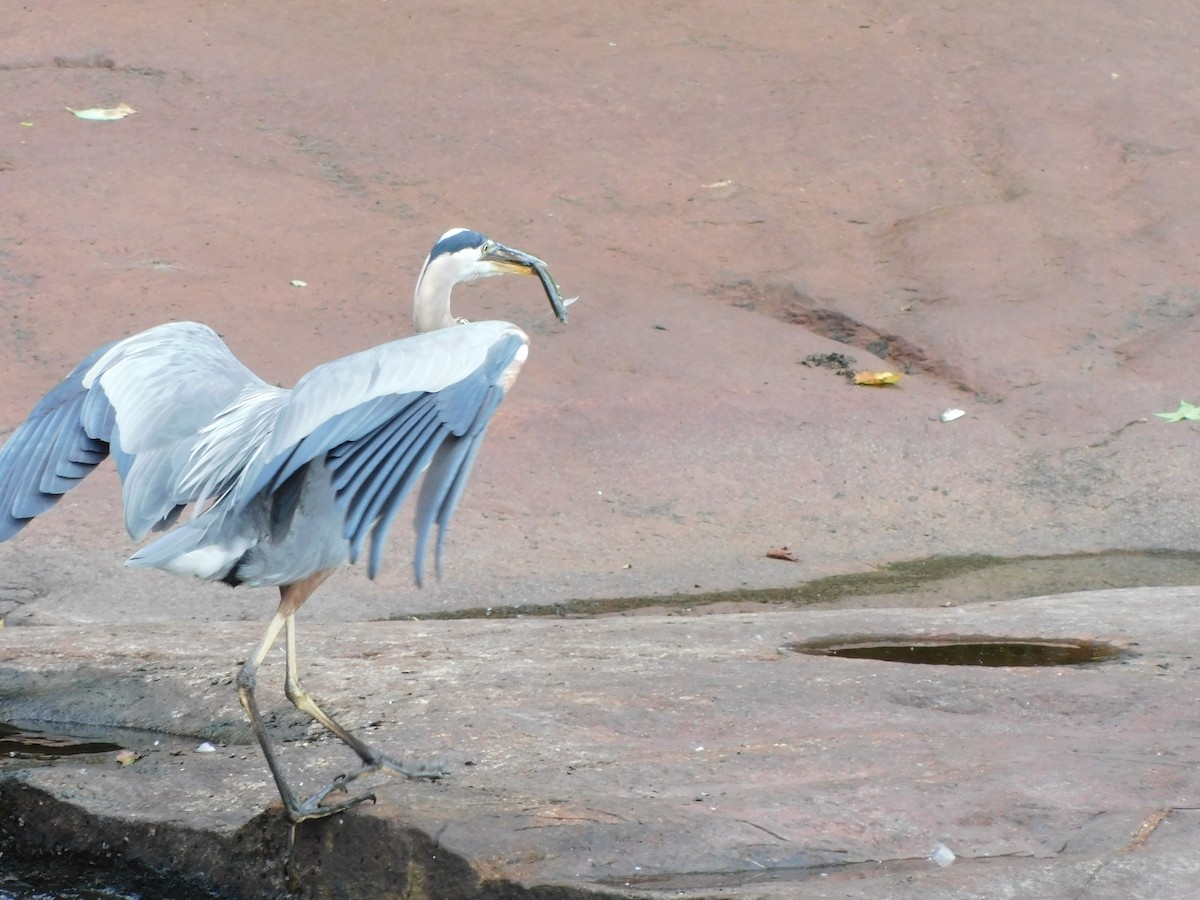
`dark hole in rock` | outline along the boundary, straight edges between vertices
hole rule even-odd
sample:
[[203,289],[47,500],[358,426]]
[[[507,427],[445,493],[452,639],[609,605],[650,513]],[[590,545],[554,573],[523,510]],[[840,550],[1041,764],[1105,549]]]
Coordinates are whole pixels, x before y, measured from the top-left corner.
[[787,648],[804,654],[914,664],[1005,667],[1074,666],[1100,663],[1130,655],[1126,649],[1100,641],[1052,639],[1023,639],[980,637],[910,638],[891,636],[823,640],[791,644]]

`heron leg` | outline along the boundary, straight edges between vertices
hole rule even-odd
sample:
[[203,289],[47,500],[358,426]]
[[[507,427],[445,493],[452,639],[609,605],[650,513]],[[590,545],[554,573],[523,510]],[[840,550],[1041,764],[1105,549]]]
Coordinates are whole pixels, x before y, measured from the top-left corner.
[[300,803],[284,776],[281,766],[270,744],[254,694],[257,670],[291,617],[291,613],[285,614],[281,609],[273,618],[258,646],[239,672],[237,679],[239,699],[250,721],[278,790],[288,818],[293,824],[310,819],[321,818],[341,812],[363,801],[376,799],[373,794],[360,795],[334,804],[322,805],[322,801],[334,790],[343,789],[348,779],[345,775]]
[[324,726],[348,746],[366,763],[374,763],[378,755],[374,750],[347,731],[330,715],[323,710],[312,695],[302,685],[299,680],[294,615],[286,619],[286,639],[287,661],[285,688],[285,694],[296,708]]
[[410,778],[438,778],[445,774],[441,763],[408,763],[390,758],[353,735],[322,709],[315,699],[302,685],[299,680],[294,617],[290,615],[286,621],[287,670],[284,693],[297,708],[324,726],[355,752],[364,763],[360,769],[342,776],[344,784],[367,772],[385,768],[396,771]]

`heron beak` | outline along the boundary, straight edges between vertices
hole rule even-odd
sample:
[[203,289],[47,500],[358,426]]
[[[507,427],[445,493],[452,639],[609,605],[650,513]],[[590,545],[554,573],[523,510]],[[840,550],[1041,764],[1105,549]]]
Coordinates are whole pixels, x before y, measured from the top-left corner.
[[563,300],[558,286],[550,274],[546,264],[541,260],[527,253],[492,242],[483,252],[483,258],[499,271],[514,274],[537,274],[547,295],[556,318],[563,323],[567,322],[566,308],[567,302]]

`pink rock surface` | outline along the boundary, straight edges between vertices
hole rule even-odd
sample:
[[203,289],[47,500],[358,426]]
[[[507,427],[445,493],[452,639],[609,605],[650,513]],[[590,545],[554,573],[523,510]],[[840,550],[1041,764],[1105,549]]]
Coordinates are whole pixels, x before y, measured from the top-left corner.
[[[490,282],[458,290],[460,314],[514,319],[535,336],[530,362],[497,419],[451,533],[444,587],[411,594],[406,541],[398,529],[386,580],[343,592],[393,598],[396,611],[786,583],[929,554],[1061,552],[1119,547],[1193,547],[1198,517],[1186,490],[1195,430],[1152,417],[1190,395],[1189,348],[1196,334],[1196,214],[1188,26],[1165,4],[1130,9],[1012,3],[924,10],[873,2],[827,7],[692,5],[680,8],[510,5],[497,17],[426,3],[379,3],[332,15],[326,3],[292,3],[287,16],[254,7],[115,3],[93,11],[62,4],[20,10],[8,23],[2,80],[14,110],[0,154],[4,335],[0,345],[0,419],[14,425],[45,390],[98,343],[171,318],[205,320],[263,377],[288,385],[316,363],[410,332],[410,294],[422,256],[443,228],[464,223],[544,256],[575,305],[568,327],[554,325],[531,281]],[[68,542],[32,567],[46,580],[66,556],[95,553],[84,568],[98,574],[133,549],[122,536],[113,479],[96,476],[4,554],[17,565],[59,538]],[[868,389],[799,362],[832,351],[906,374],[897,388]],[[139,112],[117,122],[83,122],[63,110],[123,102]],[[781,544],[797,551],[799,566],[764,558]],[[950,406],[968,413],[949,425],[937,419]]]

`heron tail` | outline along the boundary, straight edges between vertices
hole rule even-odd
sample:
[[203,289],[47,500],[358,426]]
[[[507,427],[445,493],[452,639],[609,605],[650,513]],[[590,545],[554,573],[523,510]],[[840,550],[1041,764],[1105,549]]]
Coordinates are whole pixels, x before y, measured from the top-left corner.
[[178,575],[189,575],[206,580],[222,580],[227,578],[242,558],[249,546],[248,542],[236,541],[227,544],[213,541],[206,526],[190,523],[179,527],[142,548],[126,561],[126,565],[135,568],[157,568]]

